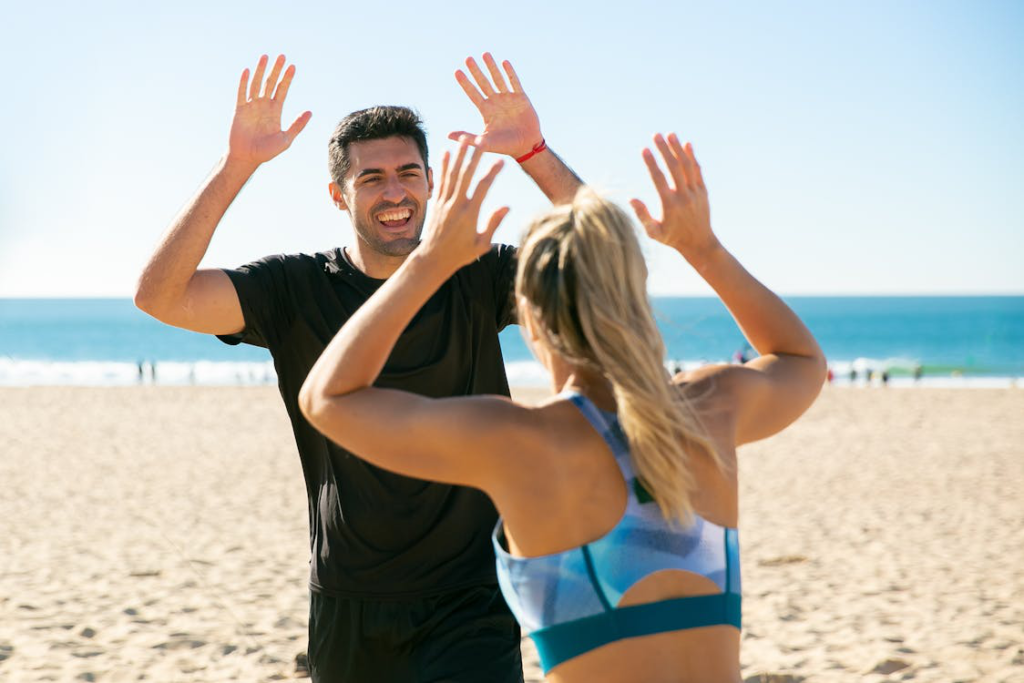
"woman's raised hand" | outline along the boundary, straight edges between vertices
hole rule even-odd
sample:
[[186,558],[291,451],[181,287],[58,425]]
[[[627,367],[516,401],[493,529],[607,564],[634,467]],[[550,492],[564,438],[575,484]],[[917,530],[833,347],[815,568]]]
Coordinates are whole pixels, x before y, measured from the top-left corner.
[[424,238],[419,248],[426,255],[444,264],[453,271],[477,259],[490,249],[493,234],[509,211],[509,207],[503,207],[492,213],[483,232],[478,230],[480,208],[495,178],[503,165],[503,161],[497,161],[481,179],[470,196],[469,191],[475,172],[484,151],[481,147],[474,147],[471,153],[467,156],[471,138],[464,136],[460,140],[454,161],[447,150],[444,154],[436,203],[433,208]]
[[710,213],[707,190],[691,144],[682,145],[674,132],[666,138],[659,133],[654,136],[654,142],[662,158],[671,179],[671,184],[659,166],[655,156],[649,148],[643,149],[642,156],[662,202],[662,219],[654,219],[645,204],[638,199],[632,199],[630,203],[649,237],[677,250],[686,258],[697,257],[720,245],[710,226]]

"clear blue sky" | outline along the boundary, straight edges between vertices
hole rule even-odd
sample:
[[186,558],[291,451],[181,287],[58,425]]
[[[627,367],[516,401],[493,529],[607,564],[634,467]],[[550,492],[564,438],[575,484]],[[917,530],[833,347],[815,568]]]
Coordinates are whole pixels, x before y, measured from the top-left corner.
[[[15,3],[5,10],[0,49],[5,68],[0,167],[0,296],[130,296],[136,275],[165,227],[224,152],[238,75],[263,53],[285,53],[298,69],[285,109],[286,120],[309,108],[314,118],[289,151],[262,168],[241,194],[218,231],[203,265],[234,266],[270,253],[320,250],[352,241],[348,219],[327,200],[326,142],[335,123],[347,112],[376,103],[412,104],[426,120],[434,160],[445,149],[449,130],[478,130],[478,115],[451,75],[465,57],[488,50],[513,62],[540,115],[547,141],[586,179],[619,199],[655,197],[638,153],[655,131],[674,131],[693,142],[710,188],[713,224],[723,240],[756,275],[779,292],[791,294],[1024,293],[1024,2],[690,3],[674,2],[356,3],[215,3],[186,1],[169,3]],[[545,207],[544,198],[516,168],[508,165],[492,191],[493,202],[514,207],[497,238],[514,244],[526,220]],[[652,293],[704,294],[709,292],[675,255],[651,245]]]

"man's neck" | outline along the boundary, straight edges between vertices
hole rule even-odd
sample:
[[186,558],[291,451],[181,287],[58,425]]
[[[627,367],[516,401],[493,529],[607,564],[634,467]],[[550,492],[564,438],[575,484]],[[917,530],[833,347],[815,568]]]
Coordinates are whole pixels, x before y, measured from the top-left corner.
[[367,247],[357,240],[353,246],[345,247],[345,252],[353,266],[369,277],[377,279],[386,279],[393,275],[404,262],[408,255],[396,256],[381,254]]

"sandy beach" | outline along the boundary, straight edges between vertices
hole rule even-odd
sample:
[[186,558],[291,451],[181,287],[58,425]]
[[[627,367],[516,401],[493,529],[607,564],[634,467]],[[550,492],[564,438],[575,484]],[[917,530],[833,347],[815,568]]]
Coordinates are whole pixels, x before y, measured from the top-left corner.
[[[308,530],[302,476],[285,412],[274,388],[60,388],[0,389],[0,681],[269,681],[293,678],[306,643]],[[829,388],[803,419],[781,435],[741,450],[741,537],[744,591],[743,671],[746,681],[808,681],[1023,682],[1024,669],[1024,390],[980,390]],[[540,681],[535,654],[526,642],[527,681]],[[519,392],[527,400],[537,400],[538,392]]]

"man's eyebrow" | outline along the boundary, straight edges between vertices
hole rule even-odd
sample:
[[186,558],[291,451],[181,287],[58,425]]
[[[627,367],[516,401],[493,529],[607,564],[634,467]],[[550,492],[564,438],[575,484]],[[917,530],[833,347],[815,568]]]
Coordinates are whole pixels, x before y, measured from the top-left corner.
[[[379,168],[367,168],[360,171],[355,178],[360,178],[367,175],[380,175],[384,173],[384,170]],[[396,169],[398,173],[409,170],[418,170],[422,171],[422,165],[418,163],[409,163],[401,166]]]

